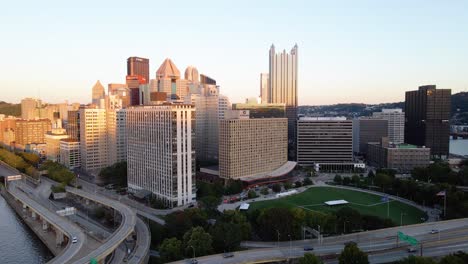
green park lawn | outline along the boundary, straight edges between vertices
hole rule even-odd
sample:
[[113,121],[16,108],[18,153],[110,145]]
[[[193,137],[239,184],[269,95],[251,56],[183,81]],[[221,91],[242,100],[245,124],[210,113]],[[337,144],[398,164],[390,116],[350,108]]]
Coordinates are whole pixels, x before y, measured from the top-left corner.
[[[372,215],[387,219],[387,203],[381,201],[382,197],[375,195],[356,191],[326,187],[313,187],[299,194],[273,200],[262,201],[251,203],[249,210],[276,207],[285,207],[289,208],[296,207],[301,207],[307,210],[326,212],[336,211],[344,206],[348,206],[358,211],[363,215]],[[389,207],[390,219],[399,226],[400,222],[401,213],[404,213],[403,218],[403,225],[414,224],[422,222],[421,218],[425,216],[425,213],[414,207],[394,200],[390,200]],[[332,200],[340,200],[342,199],[348,201],[348,205],[328,206],[323,203]]]

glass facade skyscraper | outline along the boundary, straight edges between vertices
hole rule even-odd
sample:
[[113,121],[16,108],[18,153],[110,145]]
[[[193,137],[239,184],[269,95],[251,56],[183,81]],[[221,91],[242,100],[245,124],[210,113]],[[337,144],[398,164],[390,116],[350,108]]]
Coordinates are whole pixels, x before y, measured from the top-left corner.
[[449,153],[450,126],[449,122],[451,111],[451,89],[436,89],[436,85],[427,85],[425,86],[420,86],[418,90],[406,92],[405,103],[405,143],[413,144],[419,146],[425,146],[431,149],[431,155],[440,158],[447,158]]
[[284,49],[282,53],[276,53],[274,45],[271,46],[269,56],[269,84],[268,103],[282,103],[286,104],[286,113],[288,120],[288,151],[290,159],[295,159],[296,153],[297,108],[298,104],[297,89],[298,81],[298,47],[297,43],[288,54]]

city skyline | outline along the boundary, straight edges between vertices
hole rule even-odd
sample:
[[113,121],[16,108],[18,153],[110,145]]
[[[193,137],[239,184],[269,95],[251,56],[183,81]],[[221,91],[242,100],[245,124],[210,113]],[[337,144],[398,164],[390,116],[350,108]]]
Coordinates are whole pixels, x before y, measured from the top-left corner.
[[[0,61],[2,100],[16,103],[26,97],[37,97],[52,103],[65,101],[88,103],[91,96],[89,88],[98,80],[105,86],[109,83],[125,83],[126,59],[133,56],[148,58],[150,62],[150,78],[155,78],[155,70],[168,57],[183,70],[192,64],[202,73],[214,78],[232,102],[243,102],[245,98],[259,96],[259,73],[268,72],[268,49],[273,43],[278,51],[289,50],[296,42],[300,48],[298,83],[299,105],[321,105],[344,102],[371,103],[404,101],[404,92],[421,85],[434,84],[442,88],[450,88],[454,93],[465,91],[468,87],[463,71],[468,65],[468,52],[463,49],[468,43],[465,25],[468,20],[463,13],[467,4],[463,3],[411,2],[373,3],[369,1],[325,3],[298,1],[289,4],[259,2],[251,5],[241,1],[235,5],[207,1],[168,5],[149,3],[139,8],[131,7],[131,13],[123,3],[104,4],[100,2],[91,8],[88,2],[66,7],[59,2],[51,9],[33,3],[27,8],[16,3],[9,3],[0,21],[10,26],[0,29],[4,40],[0,46],[4,60]],[[159,25],[168,18],[171,22],[171,29]],[[282,9],[287,9],[289,14],[283,14]],[[126,20],[118,19],[125,14]]]

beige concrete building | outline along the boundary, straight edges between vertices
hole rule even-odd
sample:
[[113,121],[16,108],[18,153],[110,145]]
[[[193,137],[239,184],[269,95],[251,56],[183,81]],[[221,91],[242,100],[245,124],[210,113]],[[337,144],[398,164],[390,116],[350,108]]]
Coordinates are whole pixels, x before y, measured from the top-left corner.
[[69,135],[67,135],[65,129],[58,128],[60,129],[51,129],[53,130],[47,132],[44,136],[46,147],[45,151],[47,159],[54,161],[60,161],[60,140],[69,138]]
[[39,119],[35,120],[16,120],[15,141],[19,148],[24,148],[26,144],[37,143],[44,143],[45,141],[44,135],[52,129],[51,123],[49,119]]
[[142,190],[150,191],[152,195],[163,202],[169,207],[174,207],[192,203],[196,199],[195,176],[195,129],[194,125],[195,119],[195,108],[191,105],[173,104],[170,105],[131,107],[126,110],[128,173],[128,187],[131,192],[138,192]]
[[115,134],[115,126],[116,118],[115,111],[98,108],[80,108],[80,135],[81,157],[81,164],[83,169],[87,171],[98,171],[103,168],[111,165],[116,162],[116,151],[111,148],[116,145]]
[[59,149],[60,147],[59,153],[60,157],[59,162],[63,165],[70,169],[73,169],[81,167],[81,160],[80,143],[78,140],[74,139],[62,139],[61,141],[60,139]]
[[427,167],[430,163],[430,148],[420,147],[408,144],[390,144],[388,138],[382,138],[380,142],[368,143],[368,150],[367,159],[370,165],[381,168],[385,168],[397,170],[398,172],[405,173],[411,172],[411,170],[417,167]]
[[288,162],[287,157],[288,140],[287,136],[288,122],[287,118],[266,118],[250,119],[247,109],[240,111],[227,111],[226,119],[220,120],[219,131],[219,174],[221,178],[228,179],[241,179],[245,177],[251,178],[260,177],[268,177],[274,171],[282,167]]

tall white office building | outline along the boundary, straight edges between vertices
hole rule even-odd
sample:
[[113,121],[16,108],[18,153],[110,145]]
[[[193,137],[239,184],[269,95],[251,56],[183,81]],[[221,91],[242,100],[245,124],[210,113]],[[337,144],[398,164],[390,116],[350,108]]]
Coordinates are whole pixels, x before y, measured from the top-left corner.
[[194,125],[195,119],[195,109],[193,105],[173,104],[167,105],[132,107],[126,109],[127,152],[128,172],[128,183],[129,191],[136,192],[143,190],[149,191],[170,208],[191,203],[196,200],[195,179],[195,129]]
[[379,119],[383,119],[388,121],[388,135],[389,141],[395,144],[400,144],[404,143],[405,117],[405,113],[400,109],[382,109],[382,112],[374,112],[372,116]]

